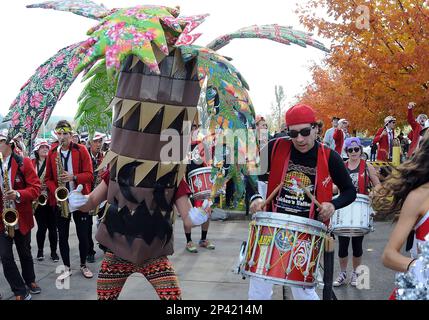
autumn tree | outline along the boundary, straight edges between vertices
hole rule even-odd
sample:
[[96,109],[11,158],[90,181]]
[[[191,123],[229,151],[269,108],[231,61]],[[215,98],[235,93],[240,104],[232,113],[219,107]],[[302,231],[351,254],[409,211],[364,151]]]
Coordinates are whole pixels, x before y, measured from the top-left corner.
[[[387,115],[393,115],[399,120],[399,124],[406,124],[407,105],[410,100],[417,103],[416,113],[428,112],[429,100],[429,37],[429,8],[420,1],[401,0],[391,1],[315,0],[310,0],[297,9],[301,22],[311,31],[317,32],[318,35],[331,40],[331,52],[326,58],[322,66],[312,66],[313,82],[299,99],[313,105],[326,123],[332,115],[348,118],[354,128],[360,131],[369,130],[371,134],[380,126]],[[326,17],[320,17],[313,13],[322,9],[326,12]]]

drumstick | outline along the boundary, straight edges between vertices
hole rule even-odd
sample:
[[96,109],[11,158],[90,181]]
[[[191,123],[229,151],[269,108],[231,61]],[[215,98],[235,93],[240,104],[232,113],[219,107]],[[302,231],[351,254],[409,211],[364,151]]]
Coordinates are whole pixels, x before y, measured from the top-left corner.
[[302,185],[302,183],[298,181],[298,184],[299,188],[303,189],[306,194],[310,199],[311,201],[315,203],[318,208],[321,208],[321,205],[313,195],[306,187]]
[[282,187],[283,187],[284,183],[283,182],[279,184],[273,191],[265,201],[264,200],[263,207],[264,207],[270,203]]

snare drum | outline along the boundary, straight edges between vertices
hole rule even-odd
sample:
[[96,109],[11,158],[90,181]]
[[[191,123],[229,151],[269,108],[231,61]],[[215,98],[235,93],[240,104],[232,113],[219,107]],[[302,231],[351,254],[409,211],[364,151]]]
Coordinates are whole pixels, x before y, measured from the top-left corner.
[[356,200],[348,206],[338,210],[334,214],[331,218],[331,228],[333,233],[340,236],[353,237],[365,235],[372,230],[373,218],[373,212],[370,204],[370,200],[367,195],[357,194]]
[[[198,200],[202,200],[210,198],[214,181],[211,179],[211,175],[212,167],[203,167],[205,168],[200,168],[189,172],[188,177],[188,183],[193,195],[192,194],[193,199]],[[216,195],[216,196],[222,193],[220,189]]]
[[251,223],[247,242],[245,260],[241,269],[241,273],[246,276],[264,279],[274,284],[284,285],[288,286],[313,288],[317,285],[316,278],[319,267],[319,262],[323,251],[324,243],[327,227],[322,223],[315,220],[284,214],[269,212],[258,212],[255,216],[256,220]]

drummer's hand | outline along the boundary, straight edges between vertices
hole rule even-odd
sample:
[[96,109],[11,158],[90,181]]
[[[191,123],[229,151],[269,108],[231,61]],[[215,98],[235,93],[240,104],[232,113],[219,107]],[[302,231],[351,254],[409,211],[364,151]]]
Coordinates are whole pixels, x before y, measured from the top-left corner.
[[251,214],[254,214],[259,211],[263,211],[264,209],[264,205],[265,201],[263,199],[259,198],[258,198],[254,200],[253,200],[250,205],[249,210]]
[[334,213],[335,212],[335,208],[333,204],[329,202],[325,202],[321,203],[321,208],[316,209],[319,213],[319,217],[321,221],[325,221],[329,220]]

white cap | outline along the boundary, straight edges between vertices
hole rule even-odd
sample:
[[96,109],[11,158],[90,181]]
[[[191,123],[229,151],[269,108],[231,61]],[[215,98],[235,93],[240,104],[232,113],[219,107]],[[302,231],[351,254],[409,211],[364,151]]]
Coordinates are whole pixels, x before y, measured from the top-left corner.
[[106,136],[107,135],[99,132],[95,132],[93,137],[92,140],[93,141],[101,139],[104,139]]
[[49,147],[49,144],[47,140],[43,139],[37,139],[35,143],[34,150],[32,151],[37,151],[39,150],[41,146],[45,146]]
[[389,122],[393,121],[396,121],[396,118],[392,116],[389,116],[384,119],[384,123],[386,126]]
[[427,120],[426,120],[423,128],[420,133],[421,136],[423,136],[428,128],[429,128],[429,119]]
[[345,123],[343,122],[348,123],[348,120],[344,118],[341,119],[337,122],[340,123]]

